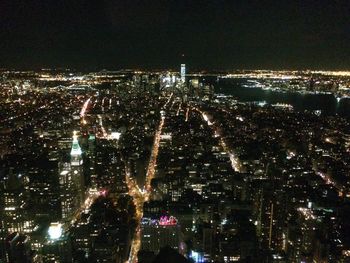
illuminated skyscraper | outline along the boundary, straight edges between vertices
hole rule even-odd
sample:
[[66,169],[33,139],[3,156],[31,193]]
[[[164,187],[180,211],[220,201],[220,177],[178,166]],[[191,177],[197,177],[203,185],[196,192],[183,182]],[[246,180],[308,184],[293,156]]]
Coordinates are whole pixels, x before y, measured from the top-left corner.
[[71,165],[74,166],[79,166],[83,163],[82,156],[82,151],[78,141],[78,137],[75,131],[74,130],[72,146],[70,154],[71,156]]
[[181,64],[180,75],[180,77],[179,88],[183,103],[187,101],[188,94],[188,90],[186,84],[186,76],[185,78],[186,72],[186,66],[185,64]]
[[86,159],[88,163],[85,163],[85,167],[88,167],[88,174],[90,182],[91,187],[96,188],[97,186],[97,182],[96,178],[97,178],[95,167],[96,157],[96,138],[94,134],[90,134],[88,139],[87,158],[88,159]]
[[181,64],[181,69],[180,73],[181,77],[181,82],[184,83],[185,83],[186,79],[185,80],[186,70],[186,65],[185,64]]
[[0,190],[1,194],[0,203],[1,207],[0,212],[0,222],[2,226],[1,232],[4,231],[4,235],[16,232],[24,232],[24,214],[25,200],[23,182],[21,174],[17,175],[11,169]]
[[75,131],[74,132],[72,146],[70,154],[71,156],[71,163],[72,181],[76,187],[77,191],[78,203],[81,204],[83,200],[84,196],[84,186],[85,184],[83,172],[83,167],[82,165],[83,161],[82,156],[82,151],[78,141],[78,137]]
[[60,170],[59,178],[60,190],[61,212],[62,219],[65,221],[70,221],[72,217],[79,207],[81,199],[80,195],[82,191],[81,188],[82,188],[80,175],[74,174],[69,163],[64,163]]

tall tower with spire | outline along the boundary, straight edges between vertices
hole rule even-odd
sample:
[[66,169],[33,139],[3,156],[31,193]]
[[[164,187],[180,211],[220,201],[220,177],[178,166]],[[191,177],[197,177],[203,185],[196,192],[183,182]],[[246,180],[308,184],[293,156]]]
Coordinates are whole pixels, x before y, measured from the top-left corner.
[[82,165],[83,161],[82,156],[82,151],[78,141],[78,137],[76,133],[76,131],[74,131],[73,136],[72,146],[70,154],[71,156],[71,165],[74,166],[78,166]]
[[185,84],[186,78],[185,79],[186,71],[186,66],[185,64],[181,64],[181,68],[180,73],[181,81],[184,85]]
[[73,133],[73,138],[71,150],[70,154],[71,156],[71,166],[72,178],[72,182],[75,186],[75,189],[77,189],[77,201],[76,199],[78,207],[83,202],[85,193],[85,183],[83,171],[83,165],[82,152],[81,148],[79,144],[77,133],[75,130]]
[[186,84],[186,66],[185,64],[181,64],[180,73],[180,87],[182,99],[183,102],[187,102],[187,96],[188,96],[187,92],[188,92]]

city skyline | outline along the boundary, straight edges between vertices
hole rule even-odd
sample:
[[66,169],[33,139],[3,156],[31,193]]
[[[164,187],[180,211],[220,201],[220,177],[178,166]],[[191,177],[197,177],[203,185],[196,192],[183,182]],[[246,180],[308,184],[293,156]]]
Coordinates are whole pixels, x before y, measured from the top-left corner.
[[82,72],[50,70],[28,71],[0,71],[0,192],[0,259],[10,263],[97,263],[101,262],[136,263],[178,262],[191,263],[259,262],[263,263],[326,262],[346,262],[350,259],[349,222],[348,217],[350,192],[349,181],[350,162],[349,158],[350,72],[312,71],[238,71],[224,74],[188,73],[186,64],[178,64],[178,71],[114,71]]
[[350,40],[350,0],[295,0],[291,1],[255,0],[90,0],[2,0],[0,4],[0,263],[298,263],[345,263],[350,262]]

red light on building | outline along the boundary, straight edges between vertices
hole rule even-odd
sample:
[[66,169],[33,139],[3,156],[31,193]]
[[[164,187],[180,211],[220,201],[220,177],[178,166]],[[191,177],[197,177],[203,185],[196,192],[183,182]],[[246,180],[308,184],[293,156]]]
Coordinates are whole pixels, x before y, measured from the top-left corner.
[[166,226],[176,225],[177,223],[177,219],[175,217],[171,216],[170,217],[166,216],[162,216],[161,218],[160,216],[159,225]]

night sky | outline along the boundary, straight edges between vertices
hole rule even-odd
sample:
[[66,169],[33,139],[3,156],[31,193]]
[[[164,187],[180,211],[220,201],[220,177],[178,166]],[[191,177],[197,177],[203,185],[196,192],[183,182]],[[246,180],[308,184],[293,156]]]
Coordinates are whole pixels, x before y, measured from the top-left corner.
[[[350,69],[350,0],[332,0],[328,1],[318,0],[277,0],[273,1],[259,0],[201,0],[145,1],[121,0],[0,0],[0,67],[25,68],[58,67],[67,67],[79,69],[99,69],[140,68],[149,69],[178,68],[178,64],[183,61],[193,70],[204,69],[301,69],[305,68],[324,69]],[[185,54],[185,59],[181,59],[181,54]]]

